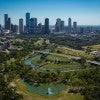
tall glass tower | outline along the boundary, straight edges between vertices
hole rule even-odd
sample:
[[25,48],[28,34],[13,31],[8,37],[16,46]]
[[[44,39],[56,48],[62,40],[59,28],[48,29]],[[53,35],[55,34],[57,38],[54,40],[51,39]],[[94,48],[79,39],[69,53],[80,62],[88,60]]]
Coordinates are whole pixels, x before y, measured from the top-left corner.
[[68,21],[68,33],[70,34],[72,31],[72,25],[71,18],[69,18]]
[[26,13],[26,31],[28,32],[29,31],[30,23],[30,13]]
[[6,30],[8,27],[7,28],[8,24],[7,26],[8,18],[8,14],[4,14],[4,26]]
[[48,34],[49,32],[49,18],[46,18],[45,21],[45,33]]

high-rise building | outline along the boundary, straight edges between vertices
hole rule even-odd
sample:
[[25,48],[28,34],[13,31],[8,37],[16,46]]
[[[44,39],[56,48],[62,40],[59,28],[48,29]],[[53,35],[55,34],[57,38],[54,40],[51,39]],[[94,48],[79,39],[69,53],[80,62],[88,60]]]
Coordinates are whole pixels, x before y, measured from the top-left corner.
[[37,32],[37,18],[31,18],[30,21],[30,32],[34,33]]
[[26,13],[26,30],[28,33],[30,26],[30,13]]
[[2,31],[1,25],[0,23],[0,35]]
[[7,24],[8,18],[8,14],[4,14],[4,28],[7,29]]
[[13,30],[14,27],[13,23],[12,25],[11,23],[11,30],[13,33],[14,28]]
[[44,28],[45,34],[48,34],[50,32],[49,29],[49,18],[46,18],[45,21],[45,27]]
[[64,32],[64,26],[65,28],[64,24],[64,21],[61,21],[61,31]]
[[70,34],[72,31],[72,25],[71,18],[69,18],[68,21],[68,33]]
[[80,27],[79,32],[80,34],[84,34],[84,28],[82,27]]
[[24,33],[24,28],[23,23],[23,19],[21,19],[23,18],[19,19],[19,33]]
[[33,25],[34,31],[37,31],[37,18],[33,18],[34,22]]
[[43,32],[42,31],[42,23],[39,23],[38,25],[38,29],[37,27],[39,33]]
[[77,22],[73,22],[73,33],[76,34],[77,34]]
[[14,33],[18,33],[18,25],[13,25],[13,31]]
[[[56,32],[60,32],[61,31],[61,19],[59,18],[56,20],[55,30]],[[62,23],[63,24],[63,23]],[[63,25],[62,26],[63,26]]]
[[1,23],[0,25],[0,31],[1,29]]
[[7,23],[7,29],[11,31],[11,18],[8,18]]

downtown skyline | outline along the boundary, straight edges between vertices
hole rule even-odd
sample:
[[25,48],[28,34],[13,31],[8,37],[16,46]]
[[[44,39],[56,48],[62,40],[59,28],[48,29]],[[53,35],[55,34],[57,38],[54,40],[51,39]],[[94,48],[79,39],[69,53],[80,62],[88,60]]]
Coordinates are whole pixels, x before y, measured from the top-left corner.
[[24,23],[25,25],[25,13],[30,11],[32,19],[33,18],[37,18],[38,20],[38,22],[44,23],[44,19],[47,18],[51,19],[50,20],[50,25],[54,25],[56,21],[57,18],[60,18],[65,21],[66,26],[67,24],[67,20],[70,16],[74,21],[77,21],[79,25],[100,25],[100,19],[99,21],[100,16],[100,12],[99,14],[100,8],[100,0],[24,0],[24,3],[23,0],[0,0],[0,24],[2,24],[3,26],[4,21],[3,16],[5,13],[9,14],[10,18],[11,16],[12,21],[14,24],[18,24],[18,20],[21,18],[23,18],[24,19]]

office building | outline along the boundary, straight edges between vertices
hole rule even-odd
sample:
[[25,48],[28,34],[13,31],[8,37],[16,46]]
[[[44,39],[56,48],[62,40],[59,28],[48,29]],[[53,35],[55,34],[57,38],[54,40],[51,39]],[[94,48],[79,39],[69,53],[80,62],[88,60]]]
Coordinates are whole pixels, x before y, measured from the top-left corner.
[[64,21],[61,21],[61,32],[64,32],[65,24],[64,26]]
[[37,29],[38,29],[38,33],[41,33],[42,31],[42,23],[39,23]]
[[37,18],[31,18],[30,21],[30,29],[29,29],[31,33],[33,33],[37,32]]
[[1,29],[1,23],[0,25],[0,31]]
[[19,19],[19,33],[24,33],[24,28],[23,23],[23,19],[21,19],[23,18]]
[[26,32],[28,32],[30,27],[30,13],[26,13]]
[[18,25],[13,25],[13,32],[17,34],[18,32]]
[[47,18],[45,19],[45,23],[44,30],[45,34],[48,34],[49,32],[49,19]]
[[77,34],[77,22],[73,22],[73,33],[76,34]]
[[8,19],[8,14],[4,14],[4,28],[7,29],[7,25]]
[[[55,30],[56,32],[60,32],[61,31],[61,27],[63,27],[63,25],[61,26],[61,19],[59,18],[56,20]],[[62,24],[63,24],[63,23]]]
[[7,28],[6,29],[11,31],[11,18],[8,18],[7,23]]
[[71,34],[72,32],[72,25],[71,18],[69,18],[68,21],[68,33]]

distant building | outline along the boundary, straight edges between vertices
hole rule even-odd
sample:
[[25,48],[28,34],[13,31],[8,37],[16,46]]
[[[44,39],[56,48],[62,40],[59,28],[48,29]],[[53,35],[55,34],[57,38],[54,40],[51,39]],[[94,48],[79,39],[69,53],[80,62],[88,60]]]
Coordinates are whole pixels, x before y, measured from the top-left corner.
[[7,29],[7,25],[8,19],[8,14],[4,14],[4,28]]
[[44,29],[45,27],[44,31],[46,35],[47,34],[50,32],[49,27],[49,19],[47,17],[45,20],[45,26]]
[[7,30],[10,30],[11,32],[11,18],[8,18],[7,23]]
[[14,25],[13,28],[13,32],[17,34],[18,32],[18,25]]
[[71,18],[69,18],[68,21],[68,32],[69,34],[72,33],[72,25]]
[[29,30],[30,24],[30,13],[26,13],[26,32],[30,31]]
[[2,32],[1,23],[0,26],[0,35]]
[[55,30],[56,32],[60,32],[61,30],[61,19],[59,17],[56,21]]
[[24,28],[23,23],[23,19],[19,19],[19,33],[24,33]]
[[0,31],[1,29],[1,23],[0,25]]
[[84,28],[82,27],[80,27],[79,32],[80,34],[84,34]]
[[61,31],[64,32],[64,27],[65,29],[64,22],[64,21],[61,21]]
[[30,30],[29,28],[30,32],[31,33],[36,33],[37,31],[37,18],[31,18],[30,21]]
[[77,22],[73,22],[73,33],[76,34],[77,34]]
[[39,23],[37,29],[38,29],[38,33],[41,33],[42,31],[42,23]]

